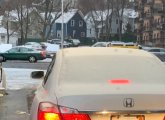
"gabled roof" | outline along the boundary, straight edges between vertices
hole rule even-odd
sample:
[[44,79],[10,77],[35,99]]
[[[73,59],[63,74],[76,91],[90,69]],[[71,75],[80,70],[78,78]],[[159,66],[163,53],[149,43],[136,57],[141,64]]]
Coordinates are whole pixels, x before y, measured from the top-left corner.
[[[79,12],[78,9],[72,9],[68,11],[69,12],[64,13],[63,17],[64,15],[64,19],[63,23],[68,23],[71,18],[78,12]],[[62,16],[60,16],[55,22],[56,23],[62,23]],[[80,13],[80,15],[81,15],[81,14]],[[83,18],[83,17],[82,16],[82,18]]]
[[[49,15],[49,14],[48,12],[48,17],[49,17],[51,18],[50,19],[54,20],[53,19],[58,17],[61,13],[62,12],[53,12],[50,14],[50,17]],[[44,19],[45,19],[45,13],[40,13],[41,18]]]
[[[111,15],[112,11],[111,8],[108,12],[108,10],[100,11],[94,11],[87,13],[87,15],[83,18],[87,21],[89,21],[93,20],[92,18],[92,14],[94,18],[96,21],[105,21],[107,17],[107,15]],[[134,11],[136,10],[130,9],[124,9],[123,15],[125,16],[123,17],[134,18],[138,17],[138,13],[136,12]],[[121,13],[121,10],[120,11]]]
[[133,9],[124,9],[124,11],[123,15],[124,15],[129,18],[137,18],[138,16],[138,12],[137,12]]
[[[10,14],[9,17],[10,21],[19,21],[18,14],[17,10],[13,10],[8,13]],[[36,8],[29,8],[27,12],[27,9],[23,9],[23,16],[26,16],[28,12],[29,13],[30,13],[35,10],[36,11],[37,11]]]
[[[105,21],[107,17],[108,14],[109,16],[112,12],[111,8],[110,10],[108,10],[100,11],[102,10],[98,11],[94,11],[87,13],[87,14],[84,18],[85,20],[89,20],[93,17],[95,17],[93,18],[97,21]],[[92,15],[93,15],[93,16],[92,16]]]

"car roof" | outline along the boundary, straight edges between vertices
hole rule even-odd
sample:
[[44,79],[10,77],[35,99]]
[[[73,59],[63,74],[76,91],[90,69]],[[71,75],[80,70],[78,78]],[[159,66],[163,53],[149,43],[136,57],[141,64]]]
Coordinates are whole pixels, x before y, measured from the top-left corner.
[[147,54],[149,53],[142,50],[138,50],[129,48],[115,48],[111,47],[113,48],[109,47],[94,47],[96,48],[90,47],[83,47],[79,48],[74,48],[62,49],[61,51],[63,54],[64,55],[70,56],[68,55],[75,56],[80,56],[95,55],[113,55],[111,56],[116,55],[125,55],[140,56],[151,56],[149,57],[153,56],[151,54]]

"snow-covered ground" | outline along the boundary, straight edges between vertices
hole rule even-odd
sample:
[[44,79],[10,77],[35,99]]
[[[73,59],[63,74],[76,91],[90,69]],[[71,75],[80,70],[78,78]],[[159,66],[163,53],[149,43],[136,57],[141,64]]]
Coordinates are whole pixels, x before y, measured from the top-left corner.
[[12,48],[12,44],[0,44],[0,52],[4,52]]
[[8,68],[4,68],[4,70],[6,74],[7,83],[5,84],[7,84],[6,87],[8,90],[17,90],[25,88],[34,88],[34,87],[36,88],[42,81],[42,79],[32,79],[30,76],[30,75],[32,71],[36,71],[38,70],[30,69],[22,69]]

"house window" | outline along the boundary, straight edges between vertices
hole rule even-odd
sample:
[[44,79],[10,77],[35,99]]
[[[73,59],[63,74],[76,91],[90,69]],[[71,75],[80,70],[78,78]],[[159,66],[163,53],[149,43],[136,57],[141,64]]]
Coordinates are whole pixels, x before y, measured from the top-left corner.
[[1,38],[1,42],[4,43],[5,43],[5,36],[2,35]]
[[119,33],[119,28],[117,28],[117,33]]
[[31,24],[32,21],[30,17],[28,20],[28,24]]
[[82,27],[83,25],[83,21],[79,21],[79,27]]
[[73,38],[74,38],[76,34],[76,30],[73,30]]
[[1,36],[1,39],[5,39],[5,36]]
[[118,19],[116,19],[116,24],[118,24]]
[[154,38],[156,38],[156,34],[154,34]]
[[75,26],[75,20],[71,20],[71,26]]
[[81,37],[85,37],[85,32],[81,32]]

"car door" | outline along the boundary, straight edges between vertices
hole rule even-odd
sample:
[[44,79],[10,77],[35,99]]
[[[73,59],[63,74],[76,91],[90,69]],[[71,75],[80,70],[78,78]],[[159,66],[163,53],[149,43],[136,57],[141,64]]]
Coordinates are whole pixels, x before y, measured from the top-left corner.
[[29,54],[30,54],[28,50],[28,48],[23,47],[21,48],[20,49],[20,59],[24,60],[28,60]]
[[11,60],[15,60],[19,59],[19,47],[15,47],[17,48],[13,48],[7,51],[4,55],[6,59]]

